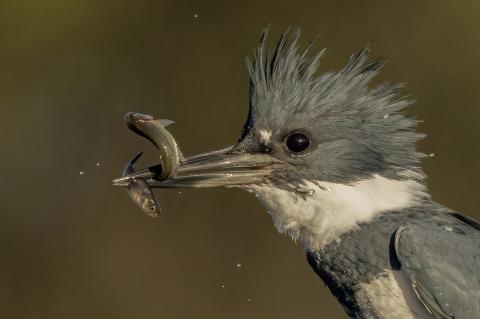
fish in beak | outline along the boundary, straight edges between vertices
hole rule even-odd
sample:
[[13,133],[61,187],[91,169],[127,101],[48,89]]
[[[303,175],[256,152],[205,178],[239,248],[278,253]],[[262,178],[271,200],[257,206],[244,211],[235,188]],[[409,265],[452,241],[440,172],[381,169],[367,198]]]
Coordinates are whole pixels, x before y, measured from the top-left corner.
[[178,168],[179,164],[183,157],[174,138],[166,129],[167,126],[174,123],[173,121],[166,119],[155,119],[150,115],[140,114],[142,113],[129,112],[124,117],[124,119],[128,128],[137,134],[149,140],[158,149],[162,167],[162,171],[159,177],[162,179],[166,179],[173,176]]
[[[131,179],[126,187],[127,191],[131,198],[148,216],[152,217],[156,217],[160,214],[161,207],[155,195],[147,183],[143,178]],[[143,150],[131,160],[127,164],[124,170],[124,176],[130,174],[134,174],[135,170],[134,166],[136,162],[141,156],[143,154]]]
[[165,135],[166,130],[159,120],[155,120],[150,116],[137,113],[128,113],[125,117],[128,127],[136,133],[150,140],[161,153],[161,163],[123,176],[112,181],[113,185],[119,187],[128,187],[132,181],[142,179],[151,188],[193,188],[226,186],[224,187],[246,186],[250,184],[258,184],[264,182],[272,172],[287,165],[267,154],[253,154],[240,150],[234,146],[211,152],[185,158],[181,154],[176,143],[169,133]]

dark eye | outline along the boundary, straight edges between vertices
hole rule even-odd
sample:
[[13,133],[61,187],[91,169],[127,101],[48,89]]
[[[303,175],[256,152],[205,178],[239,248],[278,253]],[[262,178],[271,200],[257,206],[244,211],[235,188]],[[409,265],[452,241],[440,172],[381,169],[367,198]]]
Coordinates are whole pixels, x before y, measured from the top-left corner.
[[286,139],[286,146],[289,150],[293,152],[298,153],[302,152],[308,148],[311,142],[310,141],[309,137],[303,133],[297,132],[292,132]]

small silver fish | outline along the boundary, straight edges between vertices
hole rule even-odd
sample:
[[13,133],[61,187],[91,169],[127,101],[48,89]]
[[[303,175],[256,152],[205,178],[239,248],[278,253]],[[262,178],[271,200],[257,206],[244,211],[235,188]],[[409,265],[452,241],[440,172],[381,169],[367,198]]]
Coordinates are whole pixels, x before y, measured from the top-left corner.
[[[161,207],[155,195],[145,180],[141,178],[138,178],[131,180],[126,188],[129,195],[136,204],[150,217],[157,217],[161,211]],[[134,165],[143,153],[142,151],[131,160],[127,164],[124,170],[123,176],[125,176],[134,173],[135,171]]]
[[141,136],[150,140],[159,151],[162,164],[162,172],[159,178],[163,180],[173,177],[175,175],[180,163],[184,158],[178,147],[178,146],[173,136],[164,128],[173,123],[173,121],[165,119],[154,119],[152,116],[133,112],[128,112],[124,118],[128,128]]

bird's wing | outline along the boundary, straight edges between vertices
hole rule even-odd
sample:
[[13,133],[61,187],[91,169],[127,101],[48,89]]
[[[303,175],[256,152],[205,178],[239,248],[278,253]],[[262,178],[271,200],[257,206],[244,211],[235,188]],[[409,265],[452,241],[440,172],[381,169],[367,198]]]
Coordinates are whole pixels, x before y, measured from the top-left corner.
[[457,219],[453,217],[444,223],[433,223],[425,221],[411,221],[402,225],[397,231],[395,237],[395,251],[402,267],[409,279],[417,296],[433,315],[437,318],[473,319],[480,317],[480,231],[464,217],[457,215]]

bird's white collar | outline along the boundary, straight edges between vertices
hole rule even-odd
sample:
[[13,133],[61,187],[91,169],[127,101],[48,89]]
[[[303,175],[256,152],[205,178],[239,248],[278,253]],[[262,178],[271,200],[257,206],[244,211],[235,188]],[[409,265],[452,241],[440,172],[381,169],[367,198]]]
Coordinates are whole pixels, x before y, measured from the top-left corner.
[[417,205],[426,196],[426,190],[424,185],[412,179],[402,180],[389,179],[375,174],[373,177],[353,183],[349,185],[319,181],[314,183],[306,181],[305,189],[300,190],[309,193],[301,196],[297,193],[281,189],[272,184],[265,184],[252,186],[252,190],[257,193],[259,198],[270,213],[275,225],[279,232],[288,234],[296,241],[300,241],[306,250],[318,250],[334,240],[338,240],[339,236],[346,232],[357,229],[360,223],[367,222],[380,214],[403,209]]

